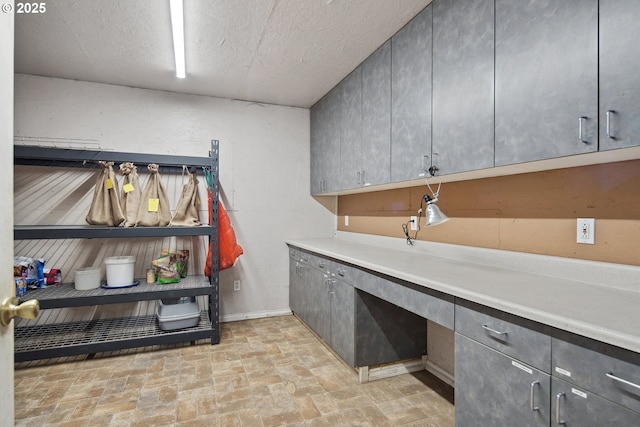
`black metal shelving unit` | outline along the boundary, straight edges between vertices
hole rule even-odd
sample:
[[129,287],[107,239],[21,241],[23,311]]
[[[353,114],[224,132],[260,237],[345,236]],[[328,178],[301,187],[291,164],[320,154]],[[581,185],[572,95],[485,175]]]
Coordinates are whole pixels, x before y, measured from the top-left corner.
[[208,236],[211,244],[210,260],[212,267],[210,277],[190,276],[174,284],[159,285],[142,283],[130,288],[76,291],[70,283],[29,292],[22,300],[39,299],[41,309],[47,309],[112,304],[167,298],[205,295],[209,297],[208,309],[201,312],[199,324],[195,327],[172,331],[163,331],[158,327],[156,316],[150,315],[102,319],[78,322],[57,323],[15,328],[15,362],[121,350],[129,348],[211,339],[212,344],[219,343],[218,214],[218,178],[219,142],[213,139],[208,157],[194,157],[36,147],[14,146],[14,160],[16,165],[28,165],[70,167],[94,167],[98,161],[131,162],[142,164],[155,163],[165,168],[181,169],[183,165],[206,168],[210,172],[209,189],[212,195],[212,216],[210,225],[195,227],[108,227],[83,225],[43,226],[15,226],[14,231],[14,240],[116,238],[185,236]]

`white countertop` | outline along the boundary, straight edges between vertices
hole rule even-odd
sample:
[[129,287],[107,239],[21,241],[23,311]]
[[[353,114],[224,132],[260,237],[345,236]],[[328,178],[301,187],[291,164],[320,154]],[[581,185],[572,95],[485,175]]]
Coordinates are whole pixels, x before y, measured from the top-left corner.
[[[441,245],[426,250],[398,247],[395,238],[373,244],[341,238],[287,240],[288,244],[423,286],[545,324],[640,353],[640,267],[627,266],[533,255],[486,249],[460,247],[459,255],[454,245]],[[595,277],[599,275],[611,277],[621,276],[625,282],[616,287],[584,280],[581,276]],[[569,266],[563,274],[558,274],[565,264]],[[577,275],[571,272],[577,268],[582,270]],[[539,267],[544,274],[533,273]],[[593,274],[583,271],[593,267]],[[526,267],[514,269],[514,264]],[[544,267],[549,260],[549,269]]]

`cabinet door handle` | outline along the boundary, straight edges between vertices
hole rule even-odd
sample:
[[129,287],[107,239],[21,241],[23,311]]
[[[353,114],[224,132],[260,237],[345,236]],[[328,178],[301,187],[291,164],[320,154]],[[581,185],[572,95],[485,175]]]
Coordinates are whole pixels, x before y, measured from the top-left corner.
[[483,324],[482,327],[482,328],[491,333],[498,336],[504,336],[506,340],[506,338],[508,334],[507,332],[503,332],[490,328],[487,324]]
[[365,171],[363,171],[365,170],[361,171],[361,178],[362,184],[364,187],[365,183]]
[[587,119],[587,117],[585,116],[581,116],[579,119],[579,137],[580,141],[584,143],[589,143],[583,137],[583,121]]
[[426,172],[428,172],[428,164],[429,156],[427,155],[423,155],[422,162],[422,170]]
[[560,399],[565,396],[565,393],[561,392],[556,395],[556,401],[555,420],[556,424],[561,425],[565,424],[566,422],[565,421],[560,419]]
[[361,172],[359,171],[356,172],[357,176],[357,186],[360,186],[361,180]]
[[344,277],[345,274],[345,270],[343,269],[338,269],[337,271],[340,276]]
[[537,406],[535,406],[535,398],[534,394],[535,386],[540,384],[540,382],[538,381],[534,381],[531,383],[530,390],[530,407],[531,411],[539,411],[540,408]]
[[606,375],[609,378],[613,380],[624,384],[635,388],[640,390],[640,385],[634,383],[624,379],[616,376],[611,372],[607,372]]
[[611,130],[610,126],[611,122],[611,115],[615,113],[615,111],[611,110],[607,110],[606,113],[606,136],[611,139],[615,139],[615,137],[611,135]]

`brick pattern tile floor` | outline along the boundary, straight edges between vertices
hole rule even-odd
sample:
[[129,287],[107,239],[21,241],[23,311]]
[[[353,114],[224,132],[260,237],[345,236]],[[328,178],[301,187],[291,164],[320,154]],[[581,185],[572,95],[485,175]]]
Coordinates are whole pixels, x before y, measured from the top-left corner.
[[453,389],[425,371],[360,384],[356,373],[337,358],[293,315],[221,324],[221,343],[217,345],[203,344],[120,355],[99,355],[92,359],[30,365],[16,365],[15,378],[16,426],[53,426],[57,427],[104,426],[219,426],[223,427],[324,426],[400,426],[445,427],[454,425]]

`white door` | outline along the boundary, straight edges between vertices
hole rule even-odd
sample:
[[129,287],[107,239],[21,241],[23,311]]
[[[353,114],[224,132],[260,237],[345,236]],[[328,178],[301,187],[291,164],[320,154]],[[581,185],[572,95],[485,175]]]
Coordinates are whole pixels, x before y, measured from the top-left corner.
[[[15,286],[13,282],[13,145],[13,93],[14,69],[13,65],[14,51],[14,27],[13,0],[8,1],[4,0],[0,6],[0,158],[0,199],[4,202],[0,207],[0,260],[0,301],[15,294]],[[7,327],[0,326],[0,413],[6,425],[14,426],[14,379],[13,362],[14,358],[13,321]]]

